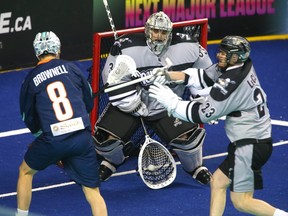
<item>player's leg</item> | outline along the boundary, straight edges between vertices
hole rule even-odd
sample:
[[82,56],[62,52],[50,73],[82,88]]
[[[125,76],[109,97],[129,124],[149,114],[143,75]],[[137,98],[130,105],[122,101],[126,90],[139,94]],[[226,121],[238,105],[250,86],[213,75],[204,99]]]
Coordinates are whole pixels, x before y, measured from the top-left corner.
[[19,168],[19,174],[17,186],[17,205],[18,211],[17,215],[28,215],[28,211],[30,206],[32,195],[32,183],[34,174],[38,173],[37,172],[37,171],[30,168],[24,160],[23,161]]
[[92,213],[93,216],[108,216],[106,204],[103,198],[100,193],[100,191],[98,187],[94,188],[86,187],[87,186],[82,186],[83,191],[85,195],[87,202],[90,204]]
[[155,122],[153,125],[154,130],[161,139],[171,145],[173,149],[176,153],[179,159],[184,170],[188,173],[195,179],[199,182],[203,184],[208,184],[210,181],[212,176],[208,169],[203,165],[202,147],[206,133],[204,128],[199,128],[199,125],[183,121],[173,117],[167,116]]
[[269,204],[261,200],[253,198],[253,192],[242,192],[244,193],[236,192],[232,192],[231,190],[230,195],[230,196],[234,206],[238,211],[248,213],[254,215],[269,216],[273,216],[274,212],[275,212],[276,208],[275,208]]
[[62,143],[64,146],[66,142],[68,146],[65,148],[67,152],[67,156],[63,160],[63,165],[65,170],[68,174],[70,178],[78,184],[82,186],[83,191],[88,202],[90,204],[91,210],[94,216],[107,215],[107,211],[105,202],[102,196],[101,196],[99,188],[100,182],[98,170],[99,166],[97,159],[97,155],[94,148],[94,143],[93,139],[89,130],[82,130],[71,136]]
[[210,188],[211,192],[210,199],[210,216],[219,216],[223,215],[226,203],[226,192],[227,188],[229,185],[229,178],[219,169],[217,169],[213,174],[212,180],[210,183]]
[[282,215],[288,215],[287,211],[282,213],[274,207],[264,201],[257,199],[253,198],[253,193],[255,189],[263,189],[263,183],[261,167],[266,163],[270,156],[272,152],[272,142],[263,142],[265,143],[249,144],[236,147],[235,152],[234,169],[230,172],[230,176],[232,176],[231,191],[230,196],[234,206],[237,210],[255,215],[272,216],[274,215],[274,213]]
[[130,138],[140,125],[140,119],[129,114],[125,113],[121,111],[117,108],[109,104],[108,107],[105,111],[101,116],[99,121],[96,123],[95,130],[94,138],[96,150],[98,154],[104,158],[100,165],[99,172],[101,181],[107,181],[113,173],[116,172],[117,168],[123,164],[131,149],[132,144],[129,140]]
[[16,215],[23,216],[28,213],[31,201],[32,195],[32,185],[33,177],[39,170],[43,170],[48,166],[51,159],[50,150],[50,145],[47,145],[44,139],[44,135],[40,135],[32,144],[30,144],[28,149],[25,154],[24,159],[19,168],[19,175],[17,185],[17,204],[18,210]]

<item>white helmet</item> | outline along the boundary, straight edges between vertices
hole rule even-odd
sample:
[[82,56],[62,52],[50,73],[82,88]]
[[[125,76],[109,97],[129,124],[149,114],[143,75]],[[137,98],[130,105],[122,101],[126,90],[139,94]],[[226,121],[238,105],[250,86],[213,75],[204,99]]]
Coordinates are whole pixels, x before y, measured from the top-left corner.
[[60,49],[61,45],[59,38],[56,35],[56,34],[51,31],[47,31],[49,32],[41,32],[36,35],[33,44],[35,52],[37,58],[39,58],[40,55],[47,54],[53,54],[57,55],[60,53]]
[[[153,14],[149,17],[145,25],[145,29],[146,41],[148,46],[155,55],[159,56],[163,51],[167,49],[171,42],[172,38],[172,23],[170,19],[165,13],[161,11]],[[166,39],[162,41],[156,40],[153,41],[151,37],[151,29],[156,29],[164,31],[168,32],[167,33],[167,35]]]

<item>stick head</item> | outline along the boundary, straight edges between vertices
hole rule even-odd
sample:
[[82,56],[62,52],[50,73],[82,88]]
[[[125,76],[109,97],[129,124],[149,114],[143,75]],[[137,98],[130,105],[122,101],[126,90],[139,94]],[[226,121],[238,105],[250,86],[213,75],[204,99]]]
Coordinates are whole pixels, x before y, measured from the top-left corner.
[[162,144],[146,135],[145,142],[141,148],[138,158],[138,171],[142,180],[149,188],[154,189],[160,189],[166,187],[172,183],[175,179],[177,174],[177,170],[175,161],[173,157],[169,151]]
[[136,64],[135,62],[130,56],[126,55],[118,55],[116,59],[115,66],[112,71],[108,74],[107,82],[110,84],[116,84],[125,76],[130,74],[131,76],[136,70]]

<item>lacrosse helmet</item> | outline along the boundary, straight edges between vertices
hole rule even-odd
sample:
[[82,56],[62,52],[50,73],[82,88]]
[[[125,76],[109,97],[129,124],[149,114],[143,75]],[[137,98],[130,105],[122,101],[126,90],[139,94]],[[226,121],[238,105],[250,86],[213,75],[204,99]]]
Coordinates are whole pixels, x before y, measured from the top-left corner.
[[51,31],[46,31],[48,32],[41,32],[36,35],[33,44],[36,56],[39,60],[39,56],[43,55],[44,54],[53,54],[57,55],[61,52],[60,51],[61,44],[59,39],[56,35],[56,34]]
[[234,54],[238,55],[238,59],[237,63],[241,63],[246,61],[248,58],[250,54],[251,49],[248,40],[243,37],[239,36],[227,36],[222,39],[222,40],[219,47],[220,50],[225,52],[227,56],[227,62],[228,64],[230,60],[233,54]]
[[[162,12],[157,12],[152,14],[148,19],[146,22],[145,26],[145,30],[146,42],[148,46],[153,53],[158,56],[166,50],[170,44],[172,39],[172,23],[170,19],[165,13],[161,11]],[[156,40],[152,38],[152,31],[153,31],[158,29],[161,34],[166,34],[166,36],[164,40]]]

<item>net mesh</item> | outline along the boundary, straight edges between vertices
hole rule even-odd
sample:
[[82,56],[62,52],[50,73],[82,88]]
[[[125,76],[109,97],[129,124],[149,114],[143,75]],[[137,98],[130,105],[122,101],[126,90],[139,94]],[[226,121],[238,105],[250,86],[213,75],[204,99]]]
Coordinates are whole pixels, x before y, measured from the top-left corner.
[[144,150],[142,157],[142,167],[139,167],[139,169],[142,169],[142,174],[145,181],[149,184],[154,185],[158,184],[158,185],[163,183],[172,176],[175,168],[170,158],[164,150],[159,146],[160,144],[156,142],[152,141]]
[[[103,69],[111,47],[114,43],[114,32],[104,32],[102,33],[95,33],[93,39],[93,64],[91,74],[91,83],[93,92],[97,92],[103,85],[103,81],[101,75]],[[196,20],[180,22],[173,23],[173,32],[178,33],[188,34],[198,39],[199,43],[206,49],[207,43],[208,19],[198,19]],[[94,126],[98,118],[105,108],[108,102],[108,98],[107,94],[100,94],[95,100],[94,107],[90,115],[92,127]],[[138,144],[143,140],[144,134],[143,130],[141,126],[130,140],[136,144]],[[117,31],[118,36],[135,33],[144,32],[144,26],[139,28],[135,28]],[[158,141],[162,141],[150,130],[148,130],[150,137]]]

